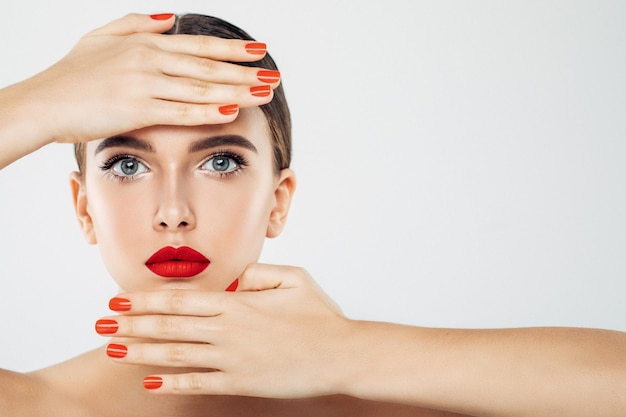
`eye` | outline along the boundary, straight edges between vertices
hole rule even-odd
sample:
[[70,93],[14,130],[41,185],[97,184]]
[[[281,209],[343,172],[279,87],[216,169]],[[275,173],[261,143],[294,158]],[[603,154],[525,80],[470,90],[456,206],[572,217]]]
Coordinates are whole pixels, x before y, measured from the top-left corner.
[[111,169],[114,175],[125,177],[129,177],[138,175],[143,173],[147,171],[146,166],[135,158],[127,157],[118,160],[111,165]]
[[241,168],[241,163],[232,156],[224,155],[215,155],[206,161],[201,167],[206,170],[214,172],[220,174],[226,174],[235,172]]

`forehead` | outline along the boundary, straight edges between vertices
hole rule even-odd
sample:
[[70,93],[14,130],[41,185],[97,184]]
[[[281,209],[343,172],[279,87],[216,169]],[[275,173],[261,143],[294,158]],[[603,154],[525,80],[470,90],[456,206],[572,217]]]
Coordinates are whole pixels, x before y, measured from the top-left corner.
[[[271,158],[272,150],[271,134],[265,116],[259,108],[251,108],[241,109],[237,119],[231,123],[196,126],[152,126],[124,133],[118,136],[120,137],[137,139],[149,145],[151,152],[161,153],[165,152],[169,154],[179,150],[192,151],[189,145],[208,138],[228,136],[237,136],[249,141],[258,154],[263,157],[267,155]],[[94,157],[101,149],[103,142],[111,142],[111,138],[88,142],[86,148],[86,155],[87,159]]]

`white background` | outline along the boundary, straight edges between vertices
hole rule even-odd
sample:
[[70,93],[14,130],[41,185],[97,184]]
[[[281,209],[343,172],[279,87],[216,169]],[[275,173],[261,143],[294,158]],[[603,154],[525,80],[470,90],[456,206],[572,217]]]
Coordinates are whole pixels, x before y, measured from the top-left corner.
[[[305,266],[350,317],[445,327],[592,326],[626,331],[626,60],[626,3],[622,1],[317,1],[313,2],[275,1],[22,1],[3,4],[0,29],[1,87],[40,71],[62,57],[84,33],[128,12],[198,12],[226,18],[267,43],[281,70],[294,121],[294,167],[300,179],[288,230],[279,239],[268,242],[262,261]],[[94,320],[107,313],[106,302],[117,291],[102,265],[96,248],[84,243],[74,219],[67,178],[74,165],[69,145],[52,145],[0,171],[0,253],[1,273],[0,367],[24,371],[58,362],[105,342],[93,332]]]

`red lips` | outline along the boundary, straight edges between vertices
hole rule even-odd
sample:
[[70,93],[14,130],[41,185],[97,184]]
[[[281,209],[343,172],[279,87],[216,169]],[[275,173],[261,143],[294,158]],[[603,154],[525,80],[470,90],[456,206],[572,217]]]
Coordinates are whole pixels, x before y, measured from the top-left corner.
[[182,247],[176,248],[169,246],[161,249],[152,255],[145,263],[146,267],[159,276],[170,278],[190,278],[204,271],[210,265],[210,260],[200,253],[189,247]]

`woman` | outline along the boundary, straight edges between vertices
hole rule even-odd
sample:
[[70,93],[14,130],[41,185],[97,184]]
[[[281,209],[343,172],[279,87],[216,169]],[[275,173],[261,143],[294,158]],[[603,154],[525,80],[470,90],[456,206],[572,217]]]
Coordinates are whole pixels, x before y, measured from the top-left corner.
[[[251,41],[247,34],[219,19],[190,15],[178,19],[168,14],[149,16],[130,15],[88,34],[67,57],[45,72],[2,91],[2,166],[52,141],[75,142],[79,172],[72,175],[71,182],[78,221],[89,243],[97,243],[109,270],[121,288],[177,297],[184,294],[154,291],[180,289],[222,292],[239,277],[239,291],[265,284],[266,267],[279,279],[284,269],[255,265],[264,238],[278,235],[284,225],[296,180],[290,166],[290,120],[277,69],[261,43]],[[55,366],[25,375],[4,371],[0,375],[0,410],[12,416],[42,414],[74,416],[155,415],[239,415],[252,412],[256,415],[333,415],[351,410],[362,415],[381,412],[381,408],[398,415],[414,414],[417,408],[354,400],[345,396],[297,400],[204,396],[154,396],[156,378],[143,379],[150,374],[174,373],[193,370],[150,365],[138,367],[112,362],[137,358],[137,348],[176,347],[170,343],[142,344],[135,340],[125,356],[130,340],[120,339],[109,345]],[[213,38],[155,35],[169,30],[173,33],[198,33],[245,40],[226,41]],[[119,333],[110,319],[98,322],[95,329],[104,334]],[[338,315],[333,305],[317,292],[326,314]],[[302,381],[300,396],[310,397],[307,381]],[[128,310],[126,301],[119,299],[112,307]],[[186,360],[180,356],[172,366],[180,366]],[[283,397],[280,392],[269,390],[270,397]],[[194,342],[194,349],[211,346]],[[34,125],[31,114],[41,114]],[[206,374],[206,363],[197,369]]]
[[[610,394],[623,383],[625,348],[623,333],[588,330],[544,329],[489,331],[451,331],[347,320],[302,269],[255,264],[264,238],[278,235],[284,226],[296,180],[288,161],[288,115],[270,58],[256,63],[265,52],[261,43],[157,35],[175,25],[174,15],[130,16],[90,33],[64,60],[36,77],[2,91],[0,146],[3,166],[51,141],[87,142],[76,147],[80,171],[72,176],[71,184],[79,224],[89,242],[98,244],[109,272],[125,292],[111,299],[110,309],[122,314],[97,320],[96,331],[116,338],[104,347],[58,365],[27,375],[0,373],[0,407],[10,415],[54,414],[65,415],[346,415],[447,415],[419,407],[481,415],[576,414],[617,415],[624,398]],[[203,21],[237,32],[220,21],[193,16],[178,20],[175,30],[193,34]],[[245,69],[221,61],[251,61],[254,67]],[[28,116],[34,112],[45,115],[34,125]],[[77,107],[78,96],[91,98]]]

